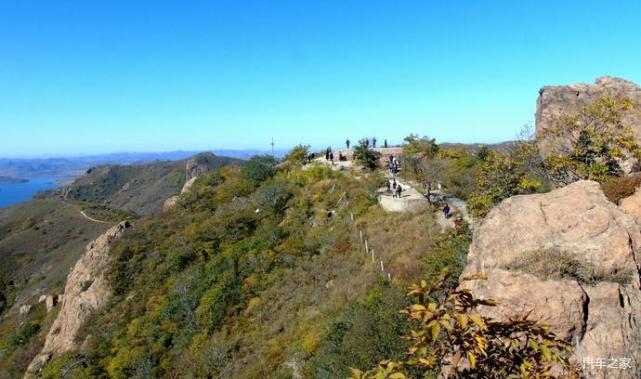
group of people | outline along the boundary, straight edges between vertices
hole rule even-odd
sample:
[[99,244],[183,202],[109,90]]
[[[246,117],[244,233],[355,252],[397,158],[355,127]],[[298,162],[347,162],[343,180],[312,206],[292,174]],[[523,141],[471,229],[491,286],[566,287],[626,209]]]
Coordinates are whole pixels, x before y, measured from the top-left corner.
[[331,147],[327,147],[325,157],[326,160],[331,162],[333,165],[334,161],[334,157],[333,152]]
[[397,183],[395,178],[393,178],[391,184],[389,180],[386,181],[387,191],[388,193],[392,193],[393,198],[401,198],[401,194],[403,190],[401,184]]

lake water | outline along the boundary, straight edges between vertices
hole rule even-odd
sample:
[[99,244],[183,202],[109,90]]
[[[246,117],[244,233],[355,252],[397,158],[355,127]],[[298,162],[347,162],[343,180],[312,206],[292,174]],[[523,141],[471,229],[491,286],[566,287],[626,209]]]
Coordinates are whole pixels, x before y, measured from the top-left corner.
[[49,178],[37,178],[35,179],[31,179],[25,183],[12,183],[0,182],[0,208],[7,207],[31,199],[37,192],[52,189],[56,187],[55,179]]

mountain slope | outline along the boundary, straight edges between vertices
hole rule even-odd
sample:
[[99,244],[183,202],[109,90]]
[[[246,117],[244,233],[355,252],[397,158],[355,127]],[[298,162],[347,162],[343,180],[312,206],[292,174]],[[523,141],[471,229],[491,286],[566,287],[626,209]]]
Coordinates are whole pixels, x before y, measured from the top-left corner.
[[[224,377],[245,378],[268,377],[343,377],[349,374],[349,367],[369,367],[385,357],[400,357],[406,343],[397,337],[406,331],[407,324],[397,312],[405,303],[404,285],[424,273],[422,254],[429,249],[440,230],[429,213],[387,215],[381,211],[373,194],[380,184],[377,174],[354,177],[323,167],[281,169],[277,172],[266,165],[247,165],[242,168],[228,168],[202,175],[171,211],[139,221],[113,246],[107,277],[114,294],[105,307],[87,322],[80,333],[77,348],[57,356],[44,368],[43,377],[56,377],[62,371],[93,377]],[[359,229],[366,237],[372,235],[370,248],[380,250],[374,263],[359,240]],[[386,271],[394,275],[393,282],[381,275],[378,259],[386,260]],[[384,247],[386,236],[393,238],[402,230],[404,236]]]
[[61,191],[62,196],[66,199],[102,204],[107,206],[141,215],[149,215],[160,210],[166,199],[179,193],[185,181],[205,171],[228,165],[238,165],[241,161],[233,158],[217,157],[210,153],[204,153],[185,160],[161,162],[140,165],[124,166],[112,165],[100,166],[89,169],[86,174],[76,180]]

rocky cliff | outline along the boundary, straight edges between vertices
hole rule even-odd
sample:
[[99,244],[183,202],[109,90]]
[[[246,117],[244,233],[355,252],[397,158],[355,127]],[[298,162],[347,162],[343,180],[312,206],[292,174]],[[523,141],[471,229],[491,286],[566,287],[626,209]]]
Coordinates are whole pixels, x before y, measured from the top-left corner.
[[172,196],[166,199],[162,206],[163,211],[167,211],[175,207],[179,200],[181,195],[183,195],[189,191],[198,177],[202,174],[212,170],[214,166],[211,162],[216,160],[216,156],[211,153],[202,153],[187,160],[185,169],[186,173],[186,180],[182,187],[180,194]]
[[[605,198],[597,182],[581,181],[549,193],[511,197],[499,204],[476,229],[463,276],[483,271],[488,277],[488,281],[475,281],[465,284],[476,296],[495,299],[500,304],[496,307],[484,307],[481,312],[495,319],[504,319],[511,316],[529,314],[530,318],[550,325],[555,334],[575,344],[575,358],[579,364],[588,362],[583,372],[590,378],[636,378],[641,366],[641,283],[639,273],[641,229],[632,216]],[[598,359],[610,363],[630,362],[631,368],[609,368],[592,364]]]
[[47,336],[43,349],[34,359],[29,366],[25,377],[29,377],[35,374],[52,358],[70,350],[78,348],[80,342],[76,340],[80,328],[93,311],[105,304],[110,295],[110,291],[104,273],[109,261],[109,253],[112,242],[119,237],[130,227],[130,223],[125,221],[113,227],[88,245],[85,253],[68,275],[60,310]]
[[[537,103],[536,116],[536,130],[537,140],[544,155],[551,151],[550,141],[542,138],[543,131],[555,125],[560,115],[570,115],[578,113],[582,107],[589,104],[598,98],[605,95],[614,96],[626,96],[641,107],[641,87],[632,82],[618,78],[606,76],[597,78],[594,84],[576,84],[557,86],[546,86],[540,89]],[[624,119],[624,124],[632,127],[637,138],[641,144],[641,111],[627,113]]]

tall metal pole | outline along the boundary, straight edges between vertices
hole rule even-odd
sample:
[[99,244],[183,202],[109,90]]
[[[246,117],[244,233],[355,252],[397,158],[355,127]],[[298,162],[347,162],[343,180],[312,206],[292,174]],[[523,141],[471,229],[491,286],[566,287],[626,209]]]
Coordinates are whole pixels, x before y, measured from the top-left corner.
[[272,157],[275,158],[274,149],[274,145],[275,145],[273,136],[271,141],[272,153]]

